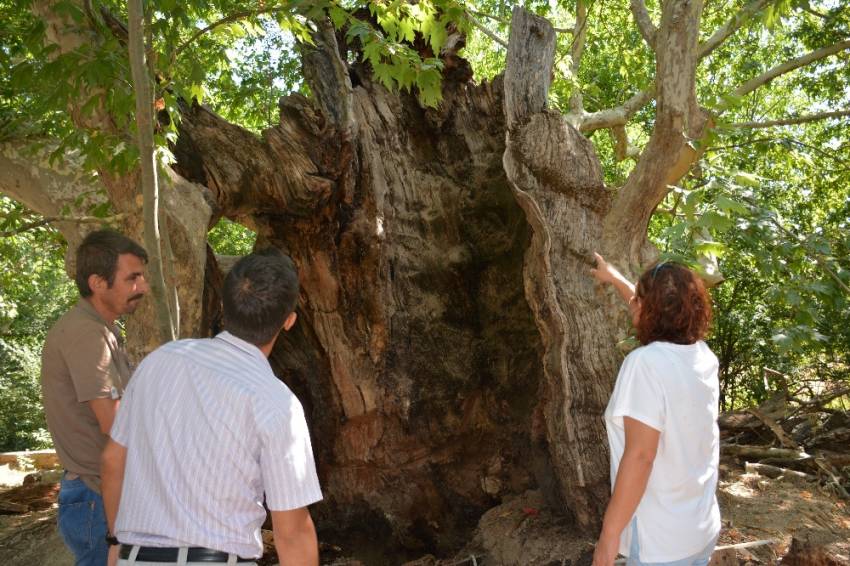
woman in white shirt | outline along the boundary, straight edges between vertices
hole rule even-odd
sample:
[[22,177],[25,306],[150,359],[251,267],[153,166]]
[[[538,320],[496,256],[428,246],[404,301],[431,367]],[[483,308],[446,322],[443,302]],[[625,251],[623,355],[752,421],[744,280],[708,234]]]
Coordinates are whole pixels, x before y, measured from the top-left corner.
[[612,566],[618,552],[628,557],[627,566],[702,566],[708,564],[720,530],[720,515],[715,493],[718,478],[719,432],[717,425],[719,387],[717,358],[703,341],[711,320],[710,302],[701,279],[686,267],[675,263],[659,263],[647,270],[634,286],[596,253],[597,266],[590,272],[600,282],[612,284],[628,304],[641,346],[627,356],[620,370],[605,416],[611,456],[612,497],[607,507],[592,566]]

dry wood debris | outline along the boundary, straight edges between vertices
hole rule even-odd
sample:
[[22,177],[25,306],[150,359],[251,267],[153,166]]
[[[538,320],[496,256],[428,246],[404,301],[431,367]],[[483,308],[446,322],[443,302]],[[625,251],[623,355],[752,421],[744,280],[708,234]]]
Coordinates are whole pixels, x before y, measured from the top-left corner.
[[718,418],[721,431],[721,455],[737,460],[748,470],[772,478],[783,476],[815,482],[845,499],[850,499],[850,414],[846,411],[829,407],[829,403],[840,397],[850,394],[850,386],[839,384],[812,398],[800,399],[781,389],[759,407],[725,413]]

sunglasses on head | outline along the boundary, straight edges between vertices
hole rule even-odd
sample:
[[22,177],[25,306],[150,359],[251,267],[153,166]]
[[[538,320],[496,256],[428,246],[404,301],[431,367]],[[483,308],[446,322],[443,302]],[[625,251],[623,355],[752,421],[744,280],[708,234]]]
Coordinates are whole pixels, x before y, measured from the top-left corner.
[[658,263],[653,269],[651,273],[651,279],[653,279],[653,281],[657,274],[657,273],[663,269],[668,267],[672,267],[672,264],[669,263],[665,261],[664,262]]

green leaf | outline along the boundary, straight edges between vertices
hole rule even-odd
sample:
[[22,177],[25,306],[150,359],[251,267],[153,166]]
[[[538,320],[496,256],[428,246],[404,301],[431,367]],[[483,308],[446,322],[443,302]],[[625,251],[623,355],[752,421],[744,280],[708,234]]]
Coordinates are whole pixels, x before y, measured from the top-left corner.
[[723,195],[719,195],[714,201],[716,206],[721,210],[725,212],[734,212],[743,215],[750,215],[750,209],[745,205],[729,198]]
[[695,225],[699,227],[704,227],[718,232],[722,232],[727,230],[733,226],[732,220],[725,216],[713,210],[709,210],[701,215]]
[[435,56],[439,55],[441,49],[447,40],[448,34],[445,26],[445,22],[441,21],[436,21],[430,30],[429,40],[432,50]]
[[703,255],[710,255],[716,257],[721,257],[727,250],[727,246],[721,242],[711,241],[702,241],[695,244],[694,248],[697,253]]
[[111,207],[108,201],[99,204],[93,207],[90,212],[91,215],[100,218],[104,218],[108,216],[110,212]]
[[412,43],[415,39],[415,29],[416,25],[415,21],[411,18],[403,18],[399,23],[399,34],[402,39],[408,42]]
[[341,29],[344,24],[348,18],[348,13],[344,10],[333,4],[329,10],[329,15],[333,24],[336,29]]
[[761,179],[756,175],[749,173],[743,172],[739,172],[734,175],[734,180],[738,185],[750,187],[759,187],[761,184]]

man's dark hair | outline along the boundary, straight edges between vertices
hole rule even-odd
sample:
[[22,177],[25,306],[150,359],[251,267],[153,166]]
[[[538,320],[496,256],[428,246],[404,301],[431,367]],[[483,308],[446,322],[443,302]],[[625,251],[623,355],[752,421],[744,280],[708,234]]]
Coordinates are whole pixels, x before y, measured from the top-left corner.
[[267,345],[281,328],[289,314],[293,312],[297,303],[299,292],[299,287],[297,271],[291,259],[277,249],[271,248],[261,252],[253,253],[239,260],[229,272],[224,282],[223,295],[224,327],[229,333],[257,346]]
[[76,252],[76,266],[75,283],[82,297],[88,297],[92,295],[92,290],[89,285],[88,280],[91,275],[97,275],[105,279],[109,287],[113,285],[120,255],[132,254],[147,264],[148,256],[144,248],[131,239],[113,230],[104,229],[89,233],[78,248]]

